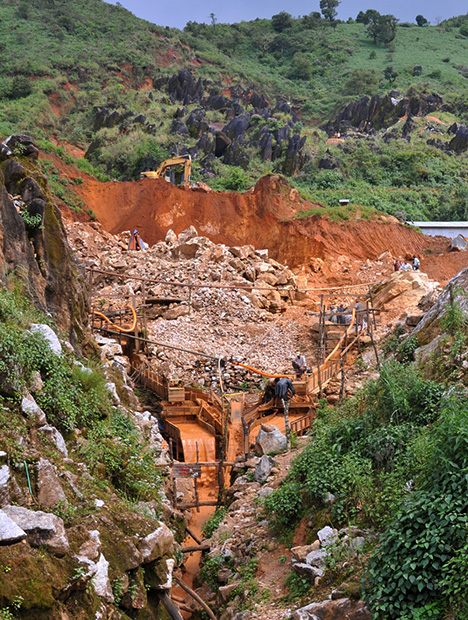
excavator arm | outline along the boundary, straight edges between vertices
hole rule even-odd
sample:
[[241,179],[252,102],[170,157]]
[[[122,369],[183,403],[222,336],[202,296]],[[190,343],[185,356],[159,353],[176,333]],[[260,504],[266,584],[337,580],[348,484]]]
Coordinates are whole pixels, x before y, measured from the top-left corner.
[[185,155],[183,156],[179,156],[165,160],[162,162],[156,171],[150,171],[142,172],[140,176],[142,178],[146,177],[151,178],[160,178],[164,176],[165,172],[173,166],[184,165],[184,178],[183,187],[190,187],[191,169],[191,155]]

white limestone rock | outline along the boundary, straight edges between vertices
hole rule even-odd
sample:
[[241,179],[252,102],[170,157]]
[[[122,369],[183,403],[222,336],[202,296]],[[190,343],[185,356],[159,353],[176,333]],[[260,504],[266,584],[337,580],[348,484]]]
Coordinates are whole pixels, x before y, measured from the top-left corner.
[[57,336],[53,330],[49,326],[45,324],[30,324],[30,330],[33,334],[36,333],[40,334],[46,341],[51,349],[56,355],[61,356],[62,354],[62,347],[60,342]]

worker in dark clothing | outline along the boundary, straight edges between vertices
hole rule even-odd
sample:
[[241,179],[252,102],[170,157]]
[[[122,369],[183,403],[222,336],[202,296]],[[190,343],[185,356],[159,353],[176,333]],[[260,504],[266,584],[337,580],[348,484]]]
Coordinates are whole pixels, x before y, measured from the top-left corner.
[[337,309],[337,323],[343,325],[345,324],[345,319],[346,307],[341,303],[340,303]]
[[[291,397],[295,395],[295,390],[291,380],[287,377],[282,377],[284,378],[279,378],[275,379],[275,397],[276,397],[285,401],[290,400]],[[291,396],[288,394],[291,393]]]
[[261,402],[265,404],[269,402],[274,398],[275,394],[275,381],[274,379],[270,379],[267,383],[264,392],[263,397]]

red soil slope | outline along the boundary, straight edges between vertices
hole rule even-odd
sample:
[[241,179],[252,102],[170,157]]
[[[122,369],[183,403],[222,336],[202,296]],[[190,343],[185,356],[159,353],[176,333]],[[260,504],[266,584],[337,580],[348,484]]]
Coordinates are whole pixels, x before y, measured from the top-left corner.
[[[152,244],[164,239],[169,227],[178,234],[192,224],[203,235],[218,243],[233,245],[251,244],[256,248],[268,248],[272,257],[292,267],[308,266],[313,258],[322,258],[326,266],[316,278],[317,283],[328,281],[333,285],[338,284],[326,268],[336,257],[344,255],[360,261],[375,260],[386,250],[396,257],[409,257],[416,254],[422,257],[423,270],[442,284],[468,264],[467,253],[448,253],[449,241],[443,237],[430,238],[398,223],[394,218],[384,217],[372,221],[358,220],[336,223],[319,216],[296,219],[287,219],[316,205],[307,202],[279,176],[263,177],[255,188],[244,194],[233,192],[210,192],[180,188],[161,180],[144,179],[140,181],[100,183],[64,163],[56,157],[47,155],[61,172],[68,177],[81,176],[85,183],[76,187],[87,207],[92,209],[105,229],[113,233],[137,228],[145,241]],[[351,269],[346,284],[355,281]]]

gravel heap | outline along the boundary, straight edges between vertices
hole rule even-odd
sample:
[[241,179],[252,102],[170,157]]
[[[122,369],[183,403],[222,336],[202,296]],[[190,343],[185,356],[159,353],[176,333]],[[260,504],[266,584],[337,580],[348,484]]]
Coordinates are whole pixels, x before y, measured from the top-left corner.
[[[67,227],[68,238],[76,254],[88,267],[121,274],[121,279],[94,274],[94,306],[105,313],[127,305],[134,295],[137,308],[143,304],[143,291],[147,302],[148,339],[170,345],[203,352],[217,358],[223,358],[227,361],[222,380],[233,386],[260,386],[262,377],[230,363],[231,358],[270,373],[291,372],[291,359],[299,349],[306,353],[311,347],[308,326],[291,320],[290,314],[299,310],[290,304],[303,296],[297,290],[294,274],[287,267],[268,257],[268,250],[254,250],[252,246],[232,247],[214,243],[205,237],[199,237],[193,226],[177,236],[169,230],[165,240],[144,251],[127,251],[129,232],[114,235],[104,232],[100,224],[71,223]],[[204,386],[218,386],[217,363],[213,360],[156,345],[149,345],[150,364],[161,370],[171,379]],[[206,285],[221,285],[249,287],[245,289],[212,288]],[[172,283],[193,283],[191,298],[187,287],[177,287]],[[156,283],[131,280],[131,276],[160,281]],[[152,298],[161,302],[148,305]]]

